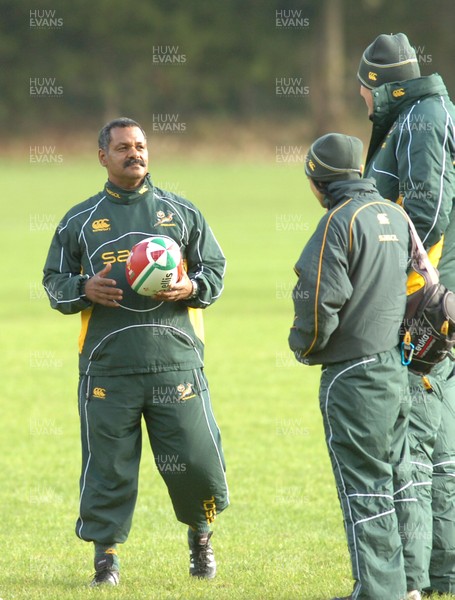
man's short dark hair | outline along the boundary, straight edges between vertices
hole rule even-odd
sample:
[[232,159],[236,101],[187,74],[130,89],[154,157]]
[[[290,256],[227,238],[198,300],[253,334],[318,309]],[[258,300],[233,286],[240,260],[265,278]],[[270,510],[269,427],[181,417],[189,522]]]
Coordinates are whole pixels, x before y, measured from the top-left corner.
[[111,139],[111,130],[114,128],[122,128],[135,127],[139,128],[142,132],[146,139],[146,135],[144,130],[139,123],[130,118],[124,117],[120,117],[109,122],[101,129],[99,134],[98,141],[98,147],[103,150],[107,152]]

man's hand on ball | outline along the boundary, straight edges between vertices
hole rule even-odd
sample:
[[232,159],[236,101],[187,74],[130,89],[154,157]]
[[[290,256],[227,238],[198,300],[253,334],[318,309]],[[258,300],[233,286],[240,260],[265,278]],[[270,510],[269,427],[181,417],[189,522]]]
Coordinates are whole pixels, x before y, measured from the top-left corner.
[[115,280],[107,278],[108,275],[112,268],[111,263],[107,263],[106,267],[88,279],[85,285],[85,295],[87,299],[94,303],[102,304],[102,305],[110,307],[118,307],[123,297],[123,291],[119,288],[115,287],[117,283]]
[[182,276],[180,280],[170,286],[167,290],[158,292],[153,298],[159,301],[173,302],[186,299],[193,294],[193,285],[186,272],[184,271]]

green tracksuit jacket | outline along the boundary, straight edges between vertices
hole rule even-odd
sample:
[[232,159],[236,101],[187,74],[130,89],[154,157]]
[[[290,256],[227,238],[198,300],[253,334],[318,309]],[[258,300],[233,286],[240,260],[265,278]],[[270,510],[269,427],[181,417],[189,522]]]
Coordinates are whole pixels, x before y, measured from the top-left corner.
[[[389,350],[398,344],[398,332],[404,312],[406,295],[406,263],[408,252],[408,225],[403,211],[396,205],[381,198],[370,180],[333,182],[329,186],[329,210],[321,220],[315,232],[308,242],[295,266],[299,279],[293,293],[295,312],[295,321],[290,333],[289,344],[299,361],[309,364],[327,364],[340,362]],[[397,264],[401,264],[404,268],[396,269]]]
[[[203,366],[203,338],[192,309],[205,308],[216,300],[222,292],[225,267],[225,258],[211,230],[199,210],[190,202],[174,194],[154,187],[148,175],[141,189],[129,192],[118,188],[108,181],[103,191],[72,208],[61,221],[53,238],[45,266],[43,282],[53,308],[65,314],[72,314],[82,311],[82,326],[79,346],[81,375],[116,375],[193,369]],[[125,264],[132,246],[141,240],[154,234],[170,236],[179,244],[190,276],[198,281],[199,293],[196,299],[175,303],[157,302],[153,298],[141,296],[132,290],[126,281]],[[124,292],[121,308],[111,308],[98,304],[92,305],[80,292],[80,285],[85,274],[91,276],[100,271],[108,263],[113,263],[109,277],[115,279]]]
[[[365,177],[373,177],[376,181],[376,186],[383,197],[401,203],[411,218],[427,250],[441,242],[442,248],[436,248],[432,261],[439,269],[442,282],[450,289],[455,290],[455,172],[453,165],[455,154],[454,126],[455,108],[448,96],[444,83],[438,74],[402,82],[388,83],[373,90],[374,111],[372,116],[373,128],[366,162]],[[442,258],[437,262],[442,250]]]
[[[450,289],[455,290],[455,174],[453,163],[455,153],[454,130],[455,107],[450,100],[441,77],[434,75],[401,82],[387,83],[373,90],[373,127],[366,163],[365,176],[374,178],[381,195],[401,204],[413,221],[434,265],[439,269],[441,281]],[[415,538],[416,558],[407,569],[409,590],[419,586],[419,582],[428,581],[433,590],[453,593],[455,589],[455,382],[452,364],[448,359],[433,369],[430,378],[431,394],[423,387],[420,377],[409,374],[410,392],[413,399],[409,425],[409,438],[414,469],[414,488],[418,501],[406,525],[409,531],[423,529]],[[410,292],[417,288],[411,285]]]
[[296,264],[298,280],[293,292],[296,319],[288,341],[298,360],[312,364],[323,364],[319,397],[327,445],[340,501],[351,559],[354,588],[352,597],[361,600],[381,599],[400,600],[405,596],[406,584],[402,542],[399,529],[403,510],[411,501],[410,469],[406,433],[409,405],[406,401],[407,373],[401,364],[398,349],[398,332],[405,308],[409,233],[406,215],[400,207],[379,195],[371,180],[346,181],[329,183],[325,202],[329,210],[319,223]]

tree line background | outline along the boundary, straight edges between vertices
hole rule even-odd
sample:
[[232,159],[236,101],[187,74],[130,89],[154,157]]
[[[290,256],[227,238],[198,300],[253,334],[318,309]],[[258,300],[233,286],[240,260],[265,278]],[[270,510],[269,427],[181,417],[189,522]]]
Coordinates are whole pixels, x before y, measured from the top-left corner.
[[319,135],[355,116],[365,119],[363,101],[358,97],[357,67],[364,48],[380,33],[405,32],[416,49],[423,76],[436,71],[443,75],[450,94],[455,96],[455,73],[453,67],[455,48],[454,24],[455,4],[452,0],[185,0],[41,0],[0,0],[0,54],[3,60],[0,75],[0,123],[9,136],[29,134],[51,129],[75,134],[99,128],[106,120],[119,115],[129,115],[148,125],[159,115],[177,115],[181,123],[220,120],[245,127],[257,122],[278,124],[296,120],[306,124],[309,135]]

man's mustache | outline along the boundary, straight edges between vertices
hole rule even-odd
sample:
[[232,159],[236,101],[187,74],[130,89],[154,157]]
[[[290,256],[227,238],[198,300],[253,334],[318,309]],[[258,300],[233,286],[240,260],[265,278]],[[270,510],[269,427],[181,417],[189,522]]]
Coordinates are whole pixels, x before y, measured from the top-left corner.
[[131,159],[127,159],[123,164],[124,169],[125,168],[134,164],[138,164],[143,167],[145,167],[146,166],[145,161],[141,158],[136,158],[138,159],[129,158]]

